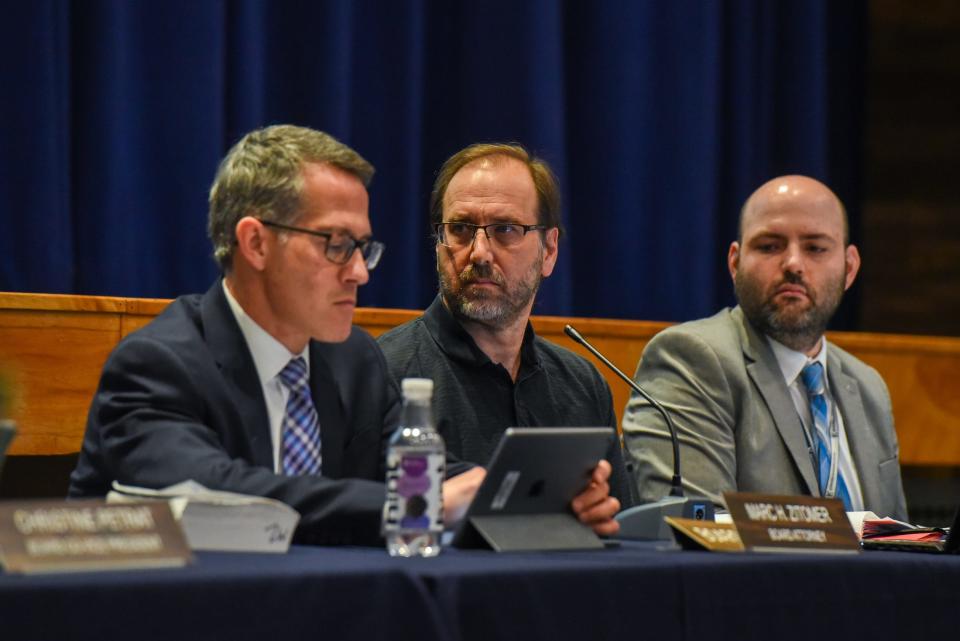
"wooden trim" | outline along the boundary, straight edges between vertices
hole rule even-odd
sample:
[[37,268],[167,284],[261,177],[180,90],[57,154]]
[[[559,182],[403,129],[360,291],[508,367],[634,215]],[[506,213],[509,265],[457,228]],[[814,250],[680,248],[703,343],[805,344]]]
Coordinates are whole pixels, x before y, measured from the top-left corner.
[[89,296],[77,296],[50,294],[33,294],[0,292],[0,309],[7,310],[30,310],[100,312],[124,312],[127,299],[111,297]]
[[[169,304],[170,300],[0,292],[0,366],[11,374],[16,386],[12,415],[20,427],[20,434],[11,447],[12,454],[67,454],[79,450],[88,408],[106,357],[121,338],[146,324]],[[828,339],[878,369],[890,388],[904,465],[960,465],[960,397],[955,390],[960,374],[960,338],[841,332],[829,332]],[[536,316],[531,319],[538,333],[593,360],[589,354],[563,334],[563,326],[571,323],[628,375],[632,375],[647,341],[670,323],[630,320]],[[420,310],[358,308],[354,321],[375,335],[420,316]],[[618,417],[622,412],[630,390],[601,364],[593,361],[610,384]]]

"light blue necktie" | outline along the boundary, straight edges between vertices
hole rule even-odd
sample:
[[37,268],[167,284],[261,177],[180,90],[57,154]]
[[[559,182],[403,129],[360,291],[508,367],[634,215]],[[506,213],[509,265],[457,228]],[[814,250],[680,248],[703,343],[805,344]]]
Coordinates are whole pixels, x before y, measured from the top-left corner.
[[291,476],[319,473],[321,466],[321,455],[319,422],[309,389],[306,363],[301,356],[291,360],[279,374],[281,381],[290,391],[282,426],[281,460],[283,473]]
[[[802,379],[806,387],[810,402],[811,414],[814,422],[818,460],[819,489],[822,496],[827,496],[832,464],[831,453],[831,430],[830,416],[825,391],[822,363],[815,362],[807,365],[801,372]],[[839,468],[838,460],[835,492],[828,495],[835,496],[842,500],[847,511],[852,510],[848,489]],[[837,447],[837,457],[841,456]]]

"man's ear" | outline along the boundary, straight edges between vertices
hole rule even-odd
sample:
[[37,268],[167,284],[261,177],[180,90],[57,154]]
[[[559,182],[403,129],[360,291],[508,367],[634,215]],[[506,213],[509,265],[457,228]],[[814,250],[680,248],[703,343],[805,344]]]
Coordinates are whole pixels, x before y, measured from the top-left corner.
[[543,258],[543,263],[541,269],[541,274],[544,278],[550,276],[555,267],[558,255],[559,233],[559,228],[555,227],[544,231],[543,240],[544,253]]
[[846,247],[845,254],[845,268],[846,272],[845,281],[845,290],[849,289],[855,280],[861,264],[861,259],[857,247],[851,244]]
[[237,249],[235,257],[240,257],[255,270],[260,271],[264,269],[270,248],[267,237],[268,232],[263,224],[258,220],[250,216],[245,216],[238,221],[235,230],[237,241]]
[[728,264],[728,269],[732,279],[735,279],[739,267],[740,247],[739,242],[733,241],[729,247],[727,260]]

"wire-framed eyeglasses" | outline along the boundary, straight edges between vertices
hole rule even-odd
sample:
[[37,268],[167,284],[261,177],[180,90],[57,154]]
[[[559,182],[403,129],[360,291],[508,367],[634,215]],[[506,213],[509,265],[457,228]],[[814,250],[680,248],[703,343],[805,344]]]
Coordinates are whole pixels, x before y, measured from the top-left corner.
[[473,243],[478,230],[483,230],[488,240],[502,247],[509,247],[517,245],[522,242],[526,234],[531,231],[548,229],[543,225],[526,225],[518,223],[499,222],[481,225],[471,223],[454,221],[435,224],[434,228],[437,240],[440,244],[455,249],[465,248]]
[[346,264],[352,257],[355,250],[359,249],[364,260],[367,270],[374,270],[381,258],[385,247],[384,243],[372,239],[358,240],[346,234],[335,232],[327,232],[298,227],[257,218],[261,224],[286,231],[302,233],[326,239],[325,258],[336,264]]

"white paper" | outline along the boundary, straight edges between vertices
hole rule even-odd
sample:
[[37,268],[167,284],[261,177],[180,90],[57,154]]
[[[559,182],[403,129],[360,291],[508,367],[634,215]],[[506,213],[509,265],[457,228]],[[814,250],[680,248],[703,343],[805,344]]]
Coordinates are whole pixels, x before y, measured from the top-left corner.
[[263,552],[284,553],[288,550],[296,526],[300,517],[296,511],[282,502],[269,498],[222,491],[211,490],[192,480],[188,480],[159,490],[129,486],[114,482],[113,489],[107,496],[107,502],[119,502],[149,499],[169,501],[174,516],[180,523],[191,549],[196,550]]

